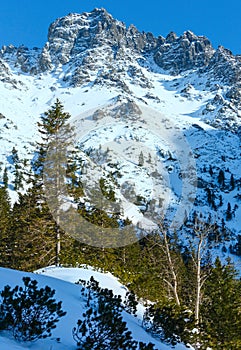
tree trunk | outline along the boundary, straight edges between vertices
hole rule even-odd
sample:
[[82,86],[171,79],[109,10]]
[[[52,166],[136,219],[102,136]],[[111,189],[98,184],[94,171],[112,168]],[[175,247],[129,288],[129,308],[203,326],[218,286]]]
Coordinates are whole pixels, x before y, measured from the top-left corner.
[[56,154],[56,188],[57,202],[57,206],[56,211],[57,209],[56,216],[56,253],[56,266],[60,266],[60,252],[61,248],[60,233],[60,204],[61,186],[60,182],[61,170],[60,172],[61,167],[60,163],[62,159],[62,151],[60,143],[62,141],[58,139],[58,133],[59,132],[58,128],[55,136],[56,142],[56,146],[55,150]]
[[173,292],[175,300],[177,305],[180,306],[180,301],[178,293],[178,282],[177,275],[175,271],[174,264],[171,257],[169,245],[166,234],[165,230],[163,233],[164,241],[167,257],[168,262],[170,271],[172,276],[173,283],[172,283],[169,281],[165,280],[165,282],[169,285]]
[[60,258],[61,244],[60,237],[59,220],[59,214],[57,214],[57,218],[56,221],[57,225],[56,230],[56,266],[60,266]]
[[199,315],[200,311],[201,295],[201,289],[202,285],[201,280],[201,249],[203,241],[203,237],[201,236],[199,240],[197,252],[197,263],[196,282],[196,292],[195,311],[195,321],[196,325],[198,325],[200,320],[199,321],[200,316]]

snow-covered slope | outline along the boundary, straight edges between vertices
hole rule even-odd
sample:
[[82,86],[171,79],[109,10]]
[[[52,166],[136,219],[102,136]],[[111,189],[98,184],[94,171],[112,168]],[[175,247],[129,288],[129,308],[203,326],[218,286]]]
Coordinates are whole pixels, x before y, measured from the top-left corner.
[[[57,324],[56,330],[54,329],[50,338],[39,340],[33,343],[23,343],[15,341],[7,332],[0,333],[0,346],[1,350],[21,350],[25,349],[40,350],[46,349],[59,350],[72,350],[76,349],[76,344],[72,337],[72,330],[76,325],[78,319],[80,319],[85,309],[85,302],[80,293],[81,285],[74,284],[80,279],[88,281],[92,275],[99,282],[101,287],[113,290],[115,294],[120,295],[124,297],[127,290],[125,286],[121,285],[113,275],[96,271],[90,268],[58,268],[50,267],[38,271],[35,274],[0,268],[0,291],[7,284],[12,287],[22,284],[22,277],[27,276],[38,281],[38,286],[43,287],[47,285],[56,290],[55,299],[62,302],[63,310],[68,312]],[[170,347],[151,337],[141,326],[141,316],[143,312],[143,308],[140,304],[137,318],[124,312],[123,317],[127,324],[129,329],[132,333],[134,339],[145,342],[151,342],[156,345],[156,349],[168,350]],[[185,345],[179,344],[174,349],[181,350],[186,349]]]

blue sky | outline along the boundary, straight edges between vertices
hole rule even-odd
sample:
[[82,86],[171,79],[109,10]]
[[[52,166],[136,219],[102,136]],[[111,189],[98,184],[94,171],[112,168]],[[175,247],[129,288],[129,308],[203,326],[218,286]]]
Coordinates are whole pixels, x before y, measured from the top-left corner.
[[153,32],[156,35],[166,36],[171,31],[175,31],[179,36],[186,30],[190,30],[199,35],[204,35],[208,37],[216,49],[218,45],[222,45],[236,54],[241,52],[241,0],[231,0],[227,1],[223,0],[164,0],[124,0],[120,1],[116,0],[1,0],[0,23],[0,47],[3,45],[13,44],[17,46],[23,44],[29,47],[42,47],[47,40],[47,33],[49,24],[59,17],[66,15],[71,12],[77,12],[90,11],[96,7],[104,7],[117,19],[123,21],[128,25],[133,24],[140,30]]

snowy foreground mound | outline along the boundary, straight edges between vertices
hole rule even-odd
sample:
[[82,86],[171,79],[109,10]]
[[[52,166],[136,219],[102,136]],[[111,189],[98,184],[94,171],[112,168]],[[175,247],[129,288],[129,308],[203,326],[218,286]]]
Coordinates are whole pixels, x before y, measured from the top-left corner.
[[[63,301],[63,308],[67,313],[57,324],[57,326],[50,338],[38,340],[37,342],[29,343],[17,342],[6,332],[0,333],[0,350],[20,350],[24,349],[43,350],[72,350],[76,349],[76,344],[72,337],[72,330],[78,319],[80,319],[85,307],[85,303],[80,292],[81,286],[74,283],[80,279],[88,281],[92,275],[99,283],[101,287],[112,289],[117,295],[126,296],[127,288],[119,283],[117,279],[109,273],[103,273],[95,271],[91,268],[63,268],[49,267],[37,271],[36,273],[29,273],[8,269],[0,268],[0,290],[7,284],[13,287],[16,285],[22,285],[22,277],[27,276],[38,281],[38,286],[42,287],[47,285],[56,290],[55,298],[59,301]],[[153,338],[141,327],[141,316],[143,312],[143,307],[139,304],[138,315],[136,318],[129,314],[124,313],[123,317],[127,324],[129,329],[132,333],[133,338],[139,341],[147,342],[152,342],[156,348],[161,350],[170,349],[171,347],[167,346]],[[180,344],[174,349],[181,350],[187,349],[185,346]]]

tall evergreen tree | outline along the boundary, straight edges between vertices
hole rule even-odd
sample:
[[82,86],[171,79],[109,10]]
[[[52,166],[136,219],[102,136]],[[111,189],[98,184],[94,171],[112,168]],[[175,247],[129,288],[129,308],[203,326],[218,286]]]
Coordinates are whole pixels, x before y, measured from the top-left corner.
[[41,117],[41,122],[38,123],[39,131],[42,138],[42,142],[38,144],[38,155],[35,161],[35,170],[41,182],[45,178],[44,188],[46,188],[47,201],[56,222],[56,265],[59,265],[60,261],[60,251],[61,247],[60,240],[60,208],[62,203],[60,198],[63,190],[65,187],[65,179],[67,164],[66,165],[67,160],[66,156],[68,147],[71,143],[73,135],[73,128],[69,125],[70,113],[64,112],[64,108],[60,101],[57,99],[53,106]]
[[37,174],[43,176],[43,171],[45,164],[46,160],[47,152],[55,148],[56,156],[61,156],[63,151],[66,151],[67,147],[71,144],[73,133],[73,127],[70,126],[69,121],[71,116],[68,112],[64,112],[64,107],[58,98],[53,106],[46,112],[41,116],[41,120],[38,124],[38,129],[42,140],[38,143],[37,148],[37,154],[36,158],[34,162],[34,167]]
[[3,173],[3,183],[5,188],[9,187],[8,186],[9,177],[8,176],[8,170],[6,166]]
[[23,171],[21,170],[20,161],[17,149],[14,147],[13,146],[11,157],[11,162],[13,167],[13,171],[14,177],[15,177],[13,182],[14,186],[14,190],[17,191],[22,187],[23,187],[23,179],[24,179],[23,175]]

